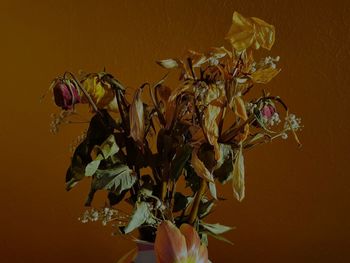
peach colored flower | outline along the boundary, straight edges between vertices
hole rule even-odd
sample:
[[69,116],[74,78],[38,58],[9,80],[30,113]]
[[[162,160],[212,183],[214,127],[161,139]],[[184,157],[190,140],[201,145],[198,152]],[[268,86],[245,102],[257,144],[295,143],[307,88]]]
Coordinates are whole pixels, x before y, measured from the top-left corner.
[[174,224],[169,221],[163,221],[158,228],[155,243],[155,252],[157,260],[157,263],[208,263],[208,253],[207,249],[205,245],[201,245],[199,236],[195,229],[191,225],[187,224],[182,224],[179,230]]

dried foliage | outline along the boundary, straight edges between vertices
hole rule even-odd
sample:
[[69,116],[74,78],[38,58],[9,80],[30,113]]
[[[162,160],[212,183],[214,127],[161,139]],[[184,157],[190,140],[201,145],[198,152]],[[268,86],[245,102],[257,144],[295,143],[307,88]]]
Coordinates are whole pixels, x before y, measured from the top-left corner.
[[[300,120],[288,112],[286,104],[277,96],[271,95],[263,89],[262,95],[254,98],[249,93],[272,80],[280,71],[276,64],[280,58],[266,57],[256,61],[253,56],[253,50],[261,47],[270,50],[275,40],[275,28],[259,18],[246,18],[235,11],[231,28],[226,37],[231,45],[229,49],[222,47],[211,48],[205,53],[190,51],[185,58],[171,58],[156,62],[168,71],[178,70],[180,74],[178,85],[173,89],[166,85],[164,79],[154,85],[145,84],[137,89],[131,102],[126,99],[124,86],[109,73],[104,72],[88,74],[78,81],[70,72],[54,80],[52,87],[55,97],[56,104],[65,110],[71,111],[76,103],[89,103],[93,115],[86,135],[74,152],[66,177],[66,186],[68,191],[81,180],[87,177],[91,177],[91,190],[87,198],[86,205],[91,206],[96,191],[102,190],[107,191],[110,206],[116,205],[124,199],[133,206],[133,212],[119,231],[126,233],[139,229],[144,239],[154,241],[154,234],[159,224],[165,220],[173,222],[178,226],[185,223],[193,224],[205,244],[209,235],[224,240],[221,234],[231,229],[217,224],[213,225],[204,222],[204,217],[211,212],[214,205],[221,195],[217,192],[216,185],[232,181],[233,195],[238,201],[242,201],[245,195],[244,151],[257,145],[269,142],[280,137],[285,139],[290,131],[300,145],[296,133],[300,128]],[[180,178],[184,179],[193,193],[185,196],[176,186]],[[148,104],[141,98],[145,89],[149,89],[153,104]],[[145,168],[152,172],[149,176],[140,171]],[[62,122],[67,114],[61,114],[58,122]],[[156,151],[150,144],[156,140]],[[284,111],[285,122],[280,124]],[[117,116],[112,117],[111,112],[116,112]]]

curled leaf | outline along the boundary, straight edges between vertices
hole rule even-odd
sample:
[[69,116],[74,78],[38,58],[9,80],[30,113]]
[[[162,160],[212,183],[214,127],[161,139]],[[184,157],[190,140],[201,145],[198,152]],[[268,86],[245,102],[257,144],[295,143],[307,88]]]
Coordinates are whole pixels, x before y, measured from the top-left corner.
[[133,100],[130,106],[129,114],[130,122],[130,135],[139,146],[142,147],[144,139],[145,130],[144,109],[143,103],[141,99],[142,91],[142,87],[138,89],[134,95]]
[[178,60],[172,59],[164,59],[166,60],[161,60],[157,61],[157,64],[163,67],[164,68],[168,69],[177,68],[179,65],[177,61]]
[[242,201],[244,199],[245,193],[245,176],[244,159],[242,147],[239,147],[241,148],[237,151],[235,160],[233,166],[233,174],[232,181],[233,191],[235,196],[238,201]]
[[260,46],[266,49],[270,50],[274,43],[275,37],[275,30],[274,26],[269,24],[262,20],[254,17],[250,18],[246,18],[237,12],[234,12],[232,19],[232,24],[230,29],[226,37],[230,42],[233,48],[240,52],[252,46],[256,49],[260,49]]

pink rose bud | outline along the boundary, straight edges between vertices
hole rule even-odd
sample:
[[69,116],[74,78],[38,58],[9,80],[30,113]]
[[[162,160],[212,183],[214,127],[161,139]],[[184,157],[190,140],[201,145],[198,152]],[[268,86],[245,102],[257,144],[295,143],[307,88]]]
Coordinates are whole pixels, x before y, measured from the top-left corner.
[[265,106],[261,109],[261,113],[264,118],[269,119],[273,116],[276,111],[276,109],[271,105],[263,105]]
[[54,97],[55,102],[57,106],[61,107],[62,109],[67,110],[72,109],[75,104],[80,103],[80,96],[76,87],[75,86],[72,82],[68,83],[63,80],[57,80],[57,81],[53,89]]

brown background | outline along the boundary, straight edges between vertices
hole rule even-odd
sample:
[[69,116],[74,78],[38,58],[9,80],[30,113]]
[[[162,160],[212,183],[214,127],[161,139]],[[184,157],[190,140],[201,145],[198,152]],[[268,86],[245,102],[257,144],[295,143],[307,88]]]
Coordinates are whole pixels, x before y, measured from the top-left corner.
[[158,59],[183,55],[187,48],[202,51],[211,46],[223,46],[225,34],[230,26],[234,9],[245,15],[259,17],[275,25],[277,30],[276,43],[270,54],[281,56],[282,73],[271,82],[270,90],[284,98],[296,114],[302,116],[305,127],[300,137],[305,146],[299,151],[293,140],[273,142],[246,154],[247,174],[247,196],[241,204],[233,200],[230,185],[224,187],[224,195],[230,199],[218,205],[216,214],[208,220],[238,227],[226,236],[234,242],[233,246],[210,239],[209,253],[213,262],[349,262],[349,173],[349,76],[349,4],[345,1],[128,1],[7,1],[2,0],[0,12],[1,117],[0,136],[1,153],[0,216],[0,262],[107,262],[114,262],[133,246],[130,241],[110,236],[111,229],[95,224],[82,225],[76,219],[82,213],[88,182],[66,194],[64,187],[64,176],[70,155],[68,146],[86,126],[66,126],[56,137],[49,133],[50,113],[59,111],[52,105],[50,96],[41,104],[39,100],[53,78],[67,70],[99,71],[105,67],[126,85],[135,88],[145,81],[156,82],[165,72],[153,62]]

